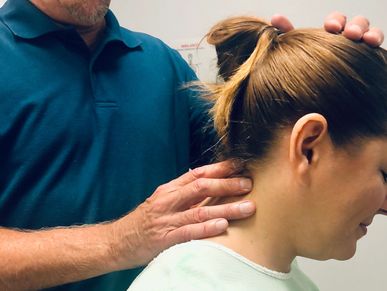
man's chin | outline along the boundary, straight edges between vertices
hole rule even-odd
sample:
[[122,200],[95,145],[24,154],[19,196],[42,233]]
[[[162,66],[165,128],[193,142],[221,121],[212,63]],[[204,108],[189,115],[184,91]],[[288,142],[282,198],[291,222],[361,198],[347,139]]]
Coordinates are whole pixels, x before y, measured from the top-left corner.
[[85,6],[79,7],[70,7],[68,8],[68,12],[71,16],[73,19],[73,25],[80,26],[88,27],[97,25],[103,22],[105,16],[108,11],[109,7],[107,6],[101,5],[101,6],[88,9],[89,8]]

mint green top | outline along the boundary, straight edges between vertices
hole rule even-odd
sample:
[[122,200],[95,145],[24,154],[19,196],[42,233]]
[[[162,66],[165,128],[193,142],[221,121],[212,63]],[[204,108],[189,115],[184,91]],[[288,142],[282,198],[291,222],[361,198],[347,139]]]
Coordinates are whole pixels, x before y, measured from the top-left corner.
[[290,273],[281,273],[266,268],[251,261],[231,250],[219,244],[207,241],[193,241],[186,243],[177,245],[168,249],[155,258],[135,280],[128,290],[131,291],[173,291],[177,290],[192,291],[234,291],[238,290],[249,291],[317,291],[319,290],[311,280],[299,269],[297,264],[293,261]]

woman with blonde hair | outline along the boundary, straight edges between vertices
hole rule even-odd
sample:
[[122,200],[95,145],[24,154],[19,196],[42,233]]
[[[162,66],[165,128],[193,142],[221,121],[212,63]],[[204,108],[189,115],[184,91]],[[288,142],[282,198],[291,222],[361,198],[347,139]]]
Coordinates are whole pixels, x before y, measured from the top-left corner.
[[[257,202],[257,215],[243,221],[231,222],[227,233],[214,238],[177,245],[161,253],[135,281],[129,290],[297,290],[319,290],[298,268],[294,258],[301,256],[318,260],[348,260],[355,254],[357,241],[367,233],[367,228],[375,215],[387,209],[387,52],[381,48],[372,48],[363,43],[355,43],[340,35],[335,35],[316,29],[302,29],[281,33],[264,21],[253,17],[237,17],[224,20],[213,27],[207,36],[208,42],[216,46],[218,57],[219,73],[225,82],[207,88],[214,103],[212,110],[214,124],[219,136],[219,159],[235,159],[244,165],[243,172],[253,177],[254,187],[248,198]],[[209,204],[221,204],[229,201],[208,201]]]

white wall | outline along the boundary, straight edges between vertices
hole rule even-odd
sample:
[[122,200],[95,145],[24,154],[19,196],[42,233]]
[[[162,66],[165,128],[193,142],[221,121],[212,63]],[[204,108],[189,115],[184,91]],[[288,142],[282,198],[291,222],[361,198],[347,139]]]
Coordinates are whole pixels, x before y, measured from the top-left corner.
[[[387,34],[387,0],[369,0],[365,1],[355,0],[318,0],[271,1],[267,0],[198,0],[194,1],[172,0],[155,1],[157,0],[125,1],[112,0],[112,8],[123,25],[133,30],[143,31],[156,36],[169,43],[179,39],[200,38],[217,21],[227,16],[242,14],[257,15],[268,19],[273,13],[281,13],[287,15],[297,27],[314,26],[320,27],[325,16],[331,11],[338,10],[349,16],[363,14],[371,20],[371,24],[380,28]],[[354,259],[344,262],[330,261],[322,262],[300,259],[300,264],[303,268],[316,282],[323,291],[349,290],[354,291],[380,291],[387,290],[387,217],[377,217],[369,230],[369,234],[358,243],[358,251]]]
[[385,18],[387,11],[387,0],[369,0],[365,1],[355,0],[343,0],[339,1],[331,0],[297,0],[289,1],[279,0],[275,1],[267,0],[198,0],[194,1],[174,0],[166,0],[160,1],[152,0],[132,1],[112,0],[112,8],[121,21],[122,25],[132,29],[147,32],[169,42],[175,39],[190,37],[202,37],[212,24],[221,19],[228,16],[243,14],[257,15],[268,19],[272,14],[279,13],[287,15],[297,27],[306,26],[321,26],[324,18],[328,13],[337,10],[342,12],[349,16],[361,14],[365,15],[371,19],[373,25],[380,27],[387,33],[387,22]]

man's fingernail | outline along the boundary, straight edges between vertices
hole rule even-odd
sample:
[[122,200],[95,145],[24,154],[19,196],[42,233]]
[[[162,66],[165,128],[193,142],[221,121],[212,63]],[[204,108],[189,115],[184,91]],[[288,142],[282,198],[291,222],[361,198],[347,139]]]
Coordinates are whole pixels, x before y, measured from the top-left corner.
[[203,175],[205,170],[204,167],[199,167],[192,170],[193,171],[195,176],[199,177]]
[[215,224],[216,229],[220,231],[225,231],[227,229],[228,225],[228,221],[224,219],[220,219],[216,221]]
[[239,209],[242,214],[249,215],[254,213],[255,209],[254,203],[246,201],[239,204]]
[[347,26],[349,27],[348,28],[354,32],[361,37],[363,33],[362,29],[359,25],[355,24],[351,24]]
[[249,179],[241,179],[240,182],[240,187],[242,190],[249,191],[252,189],[252,181]]
[[335,19],[331,19],[330,21],[331,25],[335,26],[335,29],[339,31],[343,29],[342,25],[339,21]]

